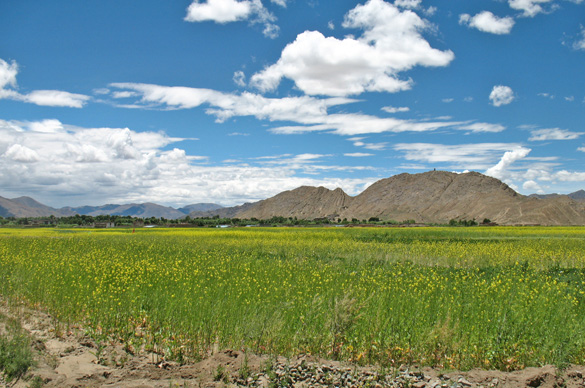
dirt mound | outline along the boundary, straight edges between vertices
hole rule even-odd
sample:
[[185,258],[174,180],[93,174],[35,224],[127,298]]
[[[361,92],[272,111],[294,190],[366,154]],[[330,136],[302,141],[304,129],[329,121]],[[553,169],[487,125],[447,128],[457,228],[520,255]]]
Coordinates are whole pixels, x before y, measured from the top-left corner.
[[[550,366],[511,372],[473,370],[466,372],[445,372],[435,369],[404,365],[397,369],[384,369],[373,366],[360,366],[302,355],[291,358],[273,357],[230,350],[219,351],[200,362],[183,365],[166,361],[156,354],[144,352],[133,354],[127,353],[121,344],[112,342],[101,348],[84,334],[80,327],[71,327],[66,331],[54,326],[55,319],[47,314],[20,306],[16,308],[10,307],[0,299],[0,314],[16,318],[31,336],[37,364],[23,379],[7,384],[0,375],[0,387],[29,387],[34,378],[42,380],[44,387],[120,387],[124,388],[155,387],[231,387],[239,386],[256,387],[308,387],[349,386],[434,388],[445,387],[504,387],[513,388],[536,387],[562,387],[573,388],[585,386],[585,367],[572,366],[562,371]],[[0,336],[5,334],[0,324]]]

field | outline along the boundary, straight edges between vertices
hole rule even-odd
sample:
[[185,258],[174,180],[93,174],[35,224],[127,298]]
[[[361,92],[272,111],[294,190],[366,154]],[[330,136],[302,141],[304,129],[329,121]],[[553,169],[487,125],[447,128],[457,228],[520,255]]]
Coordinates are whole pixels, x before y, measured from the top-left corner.
[[97,230],[91,229],[0,229],[0,294],[14,302],[20,302],[49,311],[63,330],[72,325],[81,325],[98,344],[121,340],[128,353],[145,349],[180,362],[202,360],[218,349],[244,349],[257,354],[299,355],[308,354],[358,363],[391,366],[414,363],[441,368],[516,370],[527,366],[585,364],[585,227],[478,227],[474,228],[268,228],[208,229],[136,229]]

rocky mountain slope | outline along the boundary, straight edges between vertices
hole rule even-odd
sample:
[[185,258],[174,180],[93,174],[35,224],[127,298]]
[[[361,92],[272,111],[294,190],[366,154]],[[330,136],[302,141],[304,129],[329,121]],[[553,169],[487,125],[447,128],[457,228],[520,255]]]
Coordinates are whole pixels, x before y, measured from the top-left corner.
[[567,196],[541,199],[520,195],[501,181],[476,172],[459,174],[442,171],[431,171],[419,174],[402,174],[378,181],[356,197],[350,197],[340,189],[331,190],[321,187],[303,187],[281,193],[271,198],[251,204],[246,204],[245,208],[227,208],[202,214],[209,216],[217,214],[223,217],[251,218],[266,219],[274,216],[293,217],[308,219],[327,217],[333,219],[342,218],[363,220],[372,217],[396,221],[413,220],[426,223],[446,223],[453,219],[482,221],[486,218],[503,225],[512,224],[573,225],[585,225],[585,203],[576,201]]

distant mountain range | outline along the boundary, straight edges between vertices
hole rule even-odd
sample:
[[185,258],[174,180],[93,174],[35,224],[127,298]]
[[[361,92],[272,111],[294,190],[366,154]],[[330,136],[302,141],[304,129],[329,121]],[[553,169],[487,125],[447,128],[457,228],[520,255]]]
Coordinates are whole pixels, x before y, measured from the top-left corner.
[[[580,190],[573,193],[569,194],[566,195],[566,196],[577,201],[585,201],[585,190]],[[555,194],[531,194],[530,197],[533,197],[541,199],[553,198],[561,196],[563,196],[562,194],[558,194],[554,193]]]
[[326,218],[331,219],[354,219],[362,220],[376,217],[382,220],[411,221],[426,223],[446,223],[452,220],[476,220],[480,222],[487,218],[501,225],[528,224],[555,225],[585,225],[585,191],[581,190],[568,195],[555,194],[523,196],[499,180],[476,172],[459,174],[442,171],[431,171],[418,174],[402,174],[377,181],[357,196],[351,197],[339,188],[332,190],[322,187],[300,187],[261,201],[228,208],[219,205],[206,203],[190,205],[179,209],[158,205],[153,203],[53,208],[44,205],[28,197],[9,199],[0,197],[0,217],[34,217],[84,215],[120,215],[147,218],[152,217],[172,219],[184,218],[187,214],[192,218],[218,216],[228,218],[248,218],[267,219],[277,216],[304,219]]
[[167,219],[177,219],[185,217],[190,213],[194,211],[210,211],[222,208],[221,205],[206,203],[193,204],[177,209],[171,207],[167,207],[152,203],[134,204],[110,204],[98,206],[65,207],[58,209],[44,205],[29,197],[22,197],[11,199],[0,197],[0,216],[5,217],[47,217],[52,215],[57,217],[68,216],[72,216],[76,214],[93,216],[102,215],[112,215],[129,216],[143,218],[147,218],[154,217],[158,218],[163,217]]
[[581,200],[582,190],[570,195],[558,195],[542,198],[521,195],[499,180],[476,172],[459,174],[442,171],[432,171],[419,174],[402,174],[378,181],[355,197],[349,196],[340,189],[330,190],[323,187],[301,187],[291,191],[286,191],[266,200],[231,208],[224,208],[206,212],[192,212],[191,217],[220,215],[220,217],[269,219],[274,216],[295,217],[302,219],[327,218],[333,219],[354,218],[361,220],[376,217],[382,220],[394,220],[398,222],[408,220],[425,223],[448,223],[451,219],[460,220],[476,220],[480,222],[487,218],[502,225],[527,224],[556,225],[585,225],[585,200]]

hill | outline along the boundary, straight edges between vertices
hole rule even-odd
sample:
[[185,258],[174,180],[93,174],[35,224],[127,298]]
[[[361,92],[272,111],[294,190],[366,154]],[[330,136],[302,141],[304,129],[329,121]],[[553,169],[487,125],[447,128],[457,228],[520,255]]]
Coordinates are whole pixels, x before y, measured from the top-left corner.
[[303,187],[281,193],[271,198],[251,204],[247,204],[245,208],[226,208],[204,214],[208,216],[217,214],[223,217],[251,218],[266,219],[276,216],[310,219],[325,217],[333,219],[342,218],[362,220],[377,217],[383,220],[412,220],[425,223],[448,223],[451,219],[462,220],[474,219],[480,222],[487,218],[502,225],[519,224],[565,225],[585,225],[585,203],[576,201],[566,196],[542,199],[524,196],[516,192],[500,180],[475,172],[460,174],[442,171],[431,171],[418,174],[402,174],[377,181],[356,197],[350,197],[340,189],[332,190],[321,187]]

